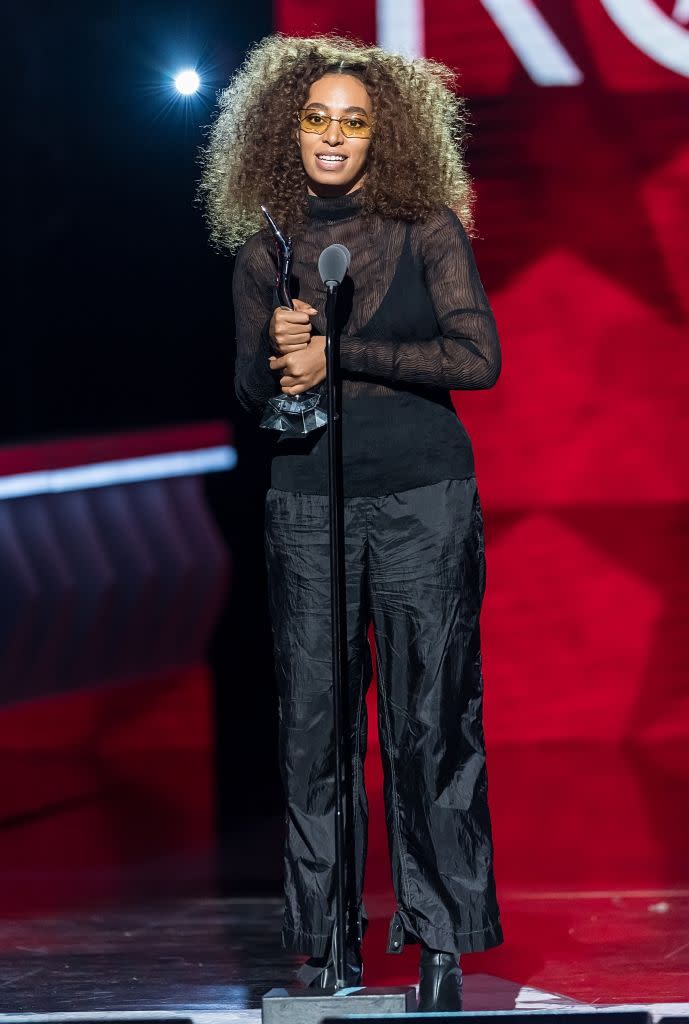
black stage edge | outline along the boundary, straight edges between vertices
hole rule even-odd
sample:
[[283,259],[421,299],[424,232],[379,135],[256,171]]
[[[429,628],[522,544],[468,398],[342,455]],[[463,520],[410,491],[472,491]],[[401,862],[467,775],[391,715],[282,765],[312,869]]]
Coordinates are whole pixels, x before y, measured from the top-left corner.
[[[639,1010],[627,1010],[605,1009],[593,1011],[582,1011],[573,1007],[560,1010],[536,1011],[502,1011],[409,1013],[385,1017],[385,1024],[411,1024],[432,1021],[462,1022],[462,1024],[562,1024],[562,1017],[568,1015],[576,1018],[577,1024],[653,1024],[650,1012]],[[374,1014],[346,1017],[361,1024],[376,1024],[381,1019]],[[340,1024],[341,1017],[331,1015],[320,1019],[319,1024]]]
[[5,1014],[0,1012],[0,1021],[4,1024],[195,1024],[191,1016],[143,1011],[134,1011],[127,1013],[116,1011],[105,1011],[101,1013],[95,1012],[81,1013],[77,1012],[71,1013]]
[[398,1020],[406,1022],[411,1019],[409,1015],[416,1007],[416,993],[413,986],[393,988],[342,988],[334,992],[299,990],[275,988],[266,993],[262,1002],[262,1024],[319,1024],[326,1019],[336,1021],[356,1015],[359,1020],[378,1020],[385,1014],[385,1021]]

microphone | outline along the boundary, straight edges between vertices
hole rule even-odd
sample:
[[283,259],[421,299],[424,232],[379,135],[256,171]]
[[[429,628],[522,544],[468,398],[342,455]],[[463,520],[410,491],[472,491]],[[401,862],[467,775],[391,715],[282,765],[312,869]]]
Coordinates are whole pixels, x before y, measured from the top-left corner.
[[343,244],[335,243],[323,250],[318,261],[318,269],[322,280],[326,286],[330,288],[338,286],[342,281],[351,262],[351,254]]

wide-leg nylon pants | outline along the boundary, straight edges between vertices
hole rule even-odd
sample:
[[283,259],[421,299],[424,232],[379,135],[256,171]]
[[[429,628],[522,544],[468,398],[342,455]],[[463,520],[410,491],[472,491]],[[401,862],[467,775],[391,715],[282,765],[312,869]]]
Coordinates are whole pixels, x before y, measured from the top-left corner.
[[[483,519],[475,478],[444,481],[384,496],[345,498],[345,553],[347,609],[348,702],[351,727],[355,897],[360,914],[368,818],[363,772],[367,730],[365,696],[373,672],[367,630],[372,619],[376,646],[380,745],[383,765],[386,820],[397,909],[391,923],[388,952],[399,951],[406,940],[457,953],[487,949],[503,941],[495,892],[482,715],[482,680],[479,617],[485,586]],[[328,497],[270,488],[266,498],[265,540],[274,649],[280,704],[280,764],[287,805],[284,861],[285,907],[282,937],[284,948],[314,956],[325,955],[334,929],[335,858],[334,781]]]

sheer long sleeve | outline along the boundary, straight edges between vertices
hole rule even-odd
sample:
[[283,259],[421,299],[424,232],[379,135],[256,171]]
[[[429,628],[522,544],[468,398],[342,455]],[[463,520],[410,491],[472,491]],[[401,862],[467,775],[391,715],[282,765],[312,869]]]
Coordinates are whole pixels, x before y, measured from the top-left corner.
[[420,228],[419,253],[423,263],[426,284],[433,306],[440,333],[436,337],[416,339],[407,335],[399,338],[363,338],[351,335],[341,336],[340,354],[342,370],[394,382],[410,382],[451,389],[486,389],[496,384],[501,368],[501,349],[494,318],[479,276],[470,242],[460,221],[448,207],[435,212]]
[[261,414],[268,399],[280,392],[279,381],[269,366],[268,359],[272,352],[268,330],[273,308],[275,269],[265,248],[254,235],[237,253],[233,279],[233,296],[236,333],[235,392],[242,406],[250,412]]

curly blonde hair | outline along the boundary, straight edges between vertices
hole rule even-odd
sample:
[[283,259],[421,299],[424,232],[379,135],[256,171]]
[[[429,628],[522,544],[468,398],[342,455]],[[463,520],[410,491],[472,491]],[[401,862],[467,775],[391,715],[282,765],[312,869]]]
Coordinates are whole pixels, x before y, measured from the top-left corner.
[[218,111],[200,155],[202,173],[198,193],[215,245],[234,251],[264,224],[259,205],[265,204],[282,227],[293,235],[304,221],[307,205],[306,177],[299,149],[294,143],[295,111],[304,107],[311,85],[327,73],[353,74],[360,79],[371,97],[376,124],[368,155],[362,212],[413,221],[425,219],[439,203],[452,208],[471,232],[473,189],[463,160],[467,120],[465,101],[454,92],[455,75],[446,65],[427,59],[411,59],[334,35],[299,38],[279,34],[266,37],[250,50],[244,63],[218,98]]

